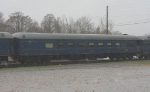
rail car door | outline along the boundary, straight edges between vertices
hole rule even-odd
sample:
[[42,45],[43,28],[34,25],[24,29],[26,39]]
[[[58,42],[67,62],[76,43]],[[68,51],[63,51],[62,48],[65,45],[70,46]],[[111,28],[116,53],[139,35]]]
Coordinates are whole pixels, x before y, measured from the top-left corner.
[[142,57],[142,44],[143,44],[141,40],[137,40],[136,42],[137,46],[137,57],[140,57],[138,58]]
[[9,53],[7,54],[12,55],[14,54],[14,47],[13,43],[14,45],[14,40],[13,39],[9,39],[9,44],[8,42],[9,46],[8,49],[9,47],[9,52],[8,50]]
[[19,44],[19,39],[18,38],[14,38],[14,56],[19,56],[19,49],[20,51]]
[[141,54],[142,50],[142,42],[139,40],[136,41],[137,47],[137,52],[140,52]]

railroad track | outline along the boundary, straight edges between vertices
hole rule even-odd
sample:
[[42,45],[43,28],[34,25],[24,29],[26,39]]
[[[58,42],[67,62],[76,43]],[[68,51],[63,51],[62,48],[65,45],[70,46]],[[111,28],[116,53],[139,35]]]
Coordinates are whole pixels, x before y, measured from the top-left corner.
[[[53,60],[51,63],[47,64],[43,64],[39,65],[37,64],[33,65],[29,64],[25,64],[23,65],[18,62],[16,63],[9,63],[5,62],[1,64],[0,63],[0,68],[13,68],[17,67],[15,68],[19,67],[23,67],[36,66],[44,66],[53,65],[57,65],[62,64],[60,65],[74,64],[81,64],[92,63],[107,62],[120,62],[127,61],[131,61],[131,60],[115,60],[111,61],[107,60],[71,60],[73,61],[67,60]],[[133,62],[134,61],[145,60],[149,60],[147,59],[132,59]]]

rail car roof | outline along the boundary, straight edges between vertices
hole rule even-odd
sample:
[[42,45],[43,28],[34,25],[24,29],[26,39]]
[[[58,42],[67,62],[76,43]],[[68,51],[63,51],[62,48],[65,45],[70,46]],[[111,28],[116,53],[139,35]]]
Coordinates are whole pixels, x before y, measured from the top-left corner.
[[135,36],[123,35],[111,35],[97,34],[70,34],[56,33],[23,33],[19,32],[21,33],[15,33],[14,32],[13,37],[20,39],[87,39],[91,40],[89,39],[102,40],[138,40],[140,39]]
[[3,38],[13,38],[12,34],[11,34],[8,32],[0,32],[0,39]]
[[147,35],[143,36],[138,36],[139,39],[144,40],[150,40],[150,35]]

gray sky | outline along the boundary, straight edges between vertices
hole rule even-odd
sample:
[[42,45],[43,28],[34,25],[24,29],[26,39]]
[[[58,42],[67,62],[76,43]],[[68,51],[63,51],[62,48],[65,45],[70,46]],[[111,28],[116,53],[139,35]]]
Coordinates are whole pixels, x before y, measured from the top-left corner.
[[150,0],[0,0],[0,12],[3,12],[5,20],[9,18],[7,17],[12,13],[17,12],[21,12],[25,14],[23,15],[27,15],[29,16],[33,19],[39,22],[40,23],[43,19],[46,14],[50,14],[50,13],[54,14],[55,17],[62,17],[64,14],[67,18],[71,18],[71,17],[75,20],[83,16],[87,16],[91,17],[93,23],[97,26],[101,17],[106,17],[106,6],[109,6],[109,19],[111,19],[114,23],[115,24],[114,29],[116,32],[117,30],[125,34],[138,35],[142,35],[150,33],[150,12],[148,11],[150,8]]

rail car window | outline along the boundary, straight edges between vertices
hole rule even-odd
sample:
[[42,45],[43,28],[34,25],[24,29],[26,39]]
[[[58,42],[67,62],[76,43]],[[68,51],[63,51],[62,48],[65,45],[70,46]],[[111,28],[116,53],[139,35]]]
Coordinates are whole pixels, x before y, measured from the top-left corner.
[[64,46],[64,43],[58,43],[58,47],[61,48],[65,47]]
[[53,43],[45,43],[45,47],[48,48],[54,48],[54,47]]
[[99,48],[100,47],[103,47],[103,43],[98,43]]
[[107,43],[107,47],[112,47],[112,44],[111,43]]
[[134,47],[134,44],[132,43],[124,43],[124,46],[127,47]]
[[120,43],[116,43],[116,47],[120,47]]
[[74,46],[74,44],[72,43],[68,43],[68,47],[73,48]]
[[130,43],[130,47],[134,47],[134,44],[132,43]]
[[85,47],[85,43],[82,42],[80,43],[79,44],[80,47]]
[[89,47],[94,47],[94,43],[89,43]]

